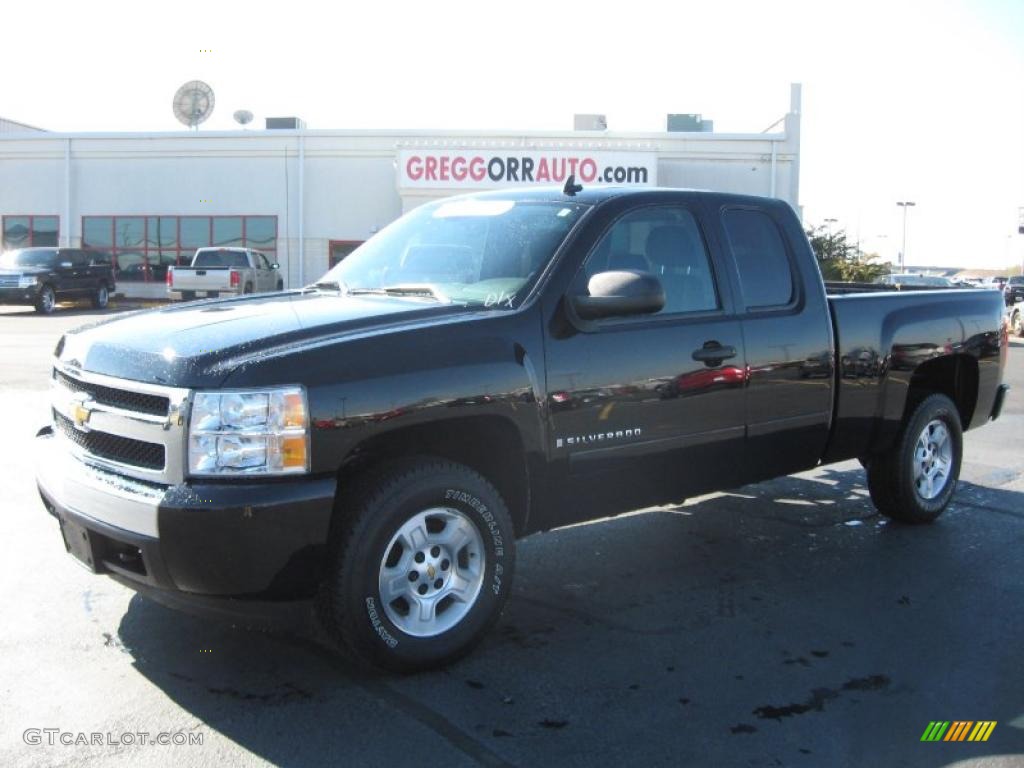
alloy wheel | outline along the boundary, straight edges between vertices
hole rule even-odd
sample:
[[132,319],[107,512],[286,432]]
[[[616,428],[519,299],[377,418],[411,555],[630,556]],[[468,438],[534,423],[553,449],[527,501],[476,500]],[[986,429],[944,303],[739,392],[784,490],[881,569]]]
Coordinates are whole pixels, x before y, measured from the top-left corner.
[[943,492],[949,480],[953,462],[953,446],[947,426],[940,420],[934,419],[927,424],[919,436],[915,447],[913,463],[913,475],[915,488],[922,499],[930,500],[935,498]]
[[390,540],[380,566],[378,584],[382,604],[389,620],[405,633],[417,637],[433,637],[450,630],[470,612],[480,593],[485,569],[485,551],[482,536],[476,524],[460,510],[444,507],[436,507],[419,512],[408,520]]

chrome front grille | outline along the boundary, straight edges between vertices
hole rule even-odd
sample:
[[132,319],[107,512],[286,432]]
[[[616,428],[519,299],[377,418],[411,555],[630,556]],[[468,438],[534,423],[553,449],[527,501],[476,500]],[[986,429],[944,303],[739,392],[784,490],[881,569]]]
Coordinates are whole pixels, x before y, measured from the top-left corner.
[[12,287],[17,288],[19,285],[19,275],[15,274],[0,274],[0,288],[10,288]]
[[58,431],[84,451],[99,458],[154,470],[163,470],[166,463],[165,449],[163,445],[146,442],[103,432],[91,431],[83,431],[77,428],[72,420],[54,410],[53,414],[54,424]]
[[152,415],[167,416],[170,404],[168,396],[145,393],[140,393],[96,384],[79,379],[75,379],[55,369],[54,378],[62,385],[72,391],[82,392],[92,397],[97,403],[112,406],[130,411],[137,411]]
[[149,482],[171,485],[183,482],[185,462],[185,427],[189,390],[120,379],[81,371],[56,363],[50,384],[54,432],[65,439],[69,451],[82,461],[119,474]]

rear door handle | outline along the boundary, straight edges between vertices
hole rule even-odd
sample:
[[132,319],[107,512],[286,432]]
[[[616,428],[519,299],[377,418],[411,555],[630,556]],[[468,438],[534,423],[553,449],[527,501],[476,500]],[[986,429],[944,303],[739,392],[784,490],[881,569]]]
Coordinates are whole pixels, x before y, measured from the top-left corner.
[[703,362],[708,365],[716,365],[727,359],[734,358],[737,354],[736,349],[732,346],[724,346],[714,341],[710,341],[705,343],[701,349],[695,350],[692,354],[692,358],[697,361]]

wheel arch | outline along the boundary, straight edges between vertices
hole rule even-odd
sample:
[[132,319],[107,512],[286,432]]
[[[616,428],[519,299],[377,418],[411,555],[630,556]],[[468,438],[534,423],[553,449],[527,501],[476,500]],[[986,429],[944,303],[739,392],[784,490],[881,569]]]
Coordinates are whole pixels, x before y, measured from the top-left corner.
[[978,362],[973,356],[962,354],[945,356],[924,362],[914,370],[910,379],[903,415],[904,423],[919,403],[931,394],[943,394],[950,398],[957,407],[962,429],[967,430],[971,423],[978,398],[979,377]]
[[521,535],[526,529],[530,505],[530,478],[523,439],[514,423],[505,417],[493,415],[461,417],[397,428],[368,438],[356,445],[345,457],[338,469],[338,498],[358,483],[358,478],[390,461],[411,456],[432,456],[460,463],[478,472],[494,485],[508,506],[516,534]]

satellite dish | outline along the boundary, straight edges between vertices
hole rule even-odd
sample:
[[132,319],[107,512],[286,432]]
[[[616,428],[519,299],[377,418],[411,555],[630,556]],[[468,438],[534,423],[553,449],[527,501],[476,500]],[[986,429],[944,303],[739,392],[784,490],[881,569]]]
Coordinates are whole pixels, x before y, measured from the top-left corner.
[[215,102],[213,90],[209,85],[201,81],[195,80],[186,83],[178,89],[174,97],[172,106],[175,115],[178,120],[190,128],[195,128],[212,114]]
[[238,110],[233,113],[233,118],[239,125],[245,126],[253,120],[253,112],[246,110]]

